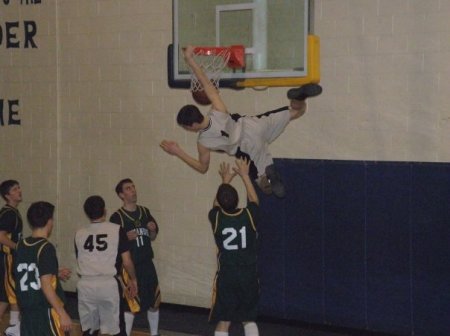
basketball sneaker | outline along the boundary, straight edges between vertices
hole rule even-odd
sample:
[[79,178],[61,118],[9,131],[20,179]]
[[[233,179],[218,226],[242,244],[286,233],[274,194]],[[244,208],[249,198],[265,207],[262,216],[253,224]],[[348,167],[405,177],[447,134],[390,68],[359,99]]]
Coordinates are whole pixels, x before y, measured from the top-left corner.
[[287,94],[287,98],[291,100],[304,100],[308,98],[317,96],[321,94],[322,92],[322,87],[318,84],[310,83],[299,87],[288,90]]
[[20,322],[14,325],[10,325],[6,330],[5,328],[4,335],[7,336],[20,336]]
[[281,176],[280,175],[276,170],[273,164],[270,165],[265,168],[266,175],[270,183],[272,191],[275,196],[279,198],[283,198],[287,195],[286,194],[285,188],[281,180]]

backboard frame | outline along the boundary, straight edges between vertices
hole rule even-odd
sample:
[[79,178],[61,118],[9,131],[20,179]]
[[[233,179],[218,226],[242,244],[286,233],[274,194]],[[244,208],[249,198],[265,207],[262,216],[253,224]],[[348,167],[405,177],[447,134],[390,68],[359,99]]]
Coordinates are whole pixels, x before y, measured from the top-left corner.
[[[246,72],[236,71],[223,72],[220,81],[220,87],[225,88],[232,88],[236,89],[248,87],[289,86],[298,86],[307,83],[318,83],[320,80],[320,42],[318,36],[310,35],[311,11],[313,0],[300,0],[304,2],[305,9],[303,24],[303,30],[309,34],[304,38],[304,49],[303,66],[285,71],[269,71],[265,72],[261,71]],[[180,1],[187,1],[185,0],[173,0],[173,16],[174,22],[173,43],[169,45],[167,52],[168,78],[168,83],[171,88],[190,88],[190,71],[182,70],[178,65],[185,61],[180,59],[181,55],[177,31],[179,30],[177,15],[179,9],[178,5]],[[228,5],[220,5],[220,10],[228,10]],[[247,9],[250,4],[240,4],[243,8]],[[216,47],[219,41],[216,35]],[[216,26],[218,20],[216,12]]]

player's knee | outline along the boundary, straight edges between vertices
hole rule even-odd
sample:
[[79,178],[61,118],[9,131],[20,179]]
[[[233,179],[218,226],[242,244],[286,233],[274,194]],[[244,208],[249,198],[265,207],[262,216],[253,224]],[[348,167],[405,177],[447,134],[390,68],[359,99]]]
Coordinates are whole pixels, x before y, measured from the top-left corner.
[[295,100],[291,100],[290,108],[290,112],[291,120],[296,119],[302,116],[306,111],[306,102],[304,101]]
[[259,331],[257,326],[255,322],[243,322],[245,334],[245,336],[259,336]]
[[229,328],[231,322],[229,321],[219,321],[216,326],[216,327],[215,331],[224,332],[228,332]]

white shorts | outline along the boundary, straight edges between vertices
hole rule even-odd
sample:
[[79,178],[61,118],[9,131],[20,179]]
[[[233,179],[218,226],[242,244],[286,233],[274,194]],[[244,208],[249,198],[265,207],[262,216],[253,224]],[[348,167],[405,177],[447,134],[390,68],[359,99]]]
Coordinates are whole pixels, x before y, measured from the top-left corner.
[[241,151],[248,154],[258,170],[258,176],[265,174],[265,168],[273,163],[273,158],[269,151],[269,144],[272,142],[283,132],[290,120],[290,114],[289,110],[273,113],[272,113],[267,116],[257,117],[244,117],[240,147]]
[[82,277],[77,284],[78,300],[78,308],[81,327],[83,332],[89,330],[94,331],[100,329],[102,334],[118,334],[120,331],[119,320],[120,322],[120,300],[119,285],[117,281],[114,277],[109,276],[107,277]]

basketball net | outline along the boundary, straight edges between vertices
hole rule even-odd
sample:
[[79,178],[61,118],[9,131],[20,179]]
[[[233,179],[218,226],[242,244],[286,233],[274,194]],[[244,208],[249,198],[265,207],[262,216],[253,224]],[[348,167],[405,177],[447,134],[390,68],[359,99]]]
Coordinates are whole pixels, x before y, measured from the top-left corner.
[[[228,48],[218,48],[214,52],[200,48],[195,48],[193,56],[195,61],[203,71],[211,82],[217,90],[219,87],[219,83],[222,72],[228,62],[230,58],[231,50]],[[203,86],[193,72],[191,71],[191,92],[203,91]]]

